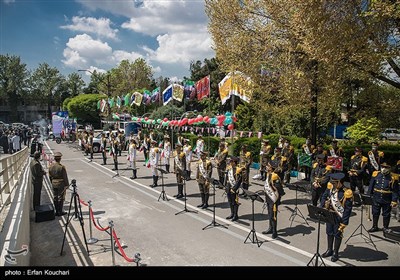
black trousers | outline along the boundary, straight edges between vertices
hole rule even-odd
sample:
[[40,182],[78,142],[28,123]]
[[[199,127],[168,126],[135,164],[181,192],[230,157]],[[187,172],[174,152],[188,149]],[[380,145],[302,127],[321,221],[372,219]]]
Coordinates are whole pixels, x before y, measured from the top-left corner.
[[38,206],[40,206],[41,195],[42,185],[43,185],[42,182],[38,182],[40,183],[33,183],[33,209],[36,210],[34,209]]

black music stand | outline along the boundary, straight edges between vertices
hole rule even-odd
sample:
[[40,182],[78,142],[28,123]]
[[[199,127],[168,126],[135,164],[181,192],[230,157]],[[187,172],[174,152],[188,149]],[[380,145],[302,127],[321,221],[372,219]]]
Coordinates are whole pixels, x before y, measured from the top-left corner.
[[163,176],[168,173],[167,171],[161,168],[157,168],[161,173],[162,190],[159,196],[158,201],[159,201],[161,197],[165,202],[165,200],[169,201],[165,192],[164,185],[164,180]]
[[213,188],[213,219],[211,223],[201,229],[204,230],[210,227],[215,227],[220,226],[226,228],[228,228],[227,227],[223,225],[216,222],[215,215],[215,205],[216,205],[215,201],[216,189],[215,191],[216,186],[222,185],[221,184],[218,179],[211,178],[210,181]]
[[289,219],[291,222],[290,227],[291,227],[294,220],[297,215],[301,217],[306,223],[309,227],[309,225],[305,217],[302,213],[300,209],[298,207],[298,194],[297,196],[298,191],[299,189],[299,191],[307,193],[307,191],[303,186],[294,184],[287,184],[287,187],[291,190],[295,190],[295,207]]
[[187,201],[186,184],[186,177],[184,177],[185,172],[186,171],[182,170],[177,171],[180,172],[183,179],[184,195],[184,208],[183,210],[176,213],[174,214],[177,215],[185,212],[198,213],[197,211],[187,209]]
[[[373,241],[370,234],[363,224],[363,211],[364,205],[372,205],[373,201],[372,202],[372,198],[370,195],[360,194],[355,194],[354,197],[354,202],[360,203],[361,207],[361,220],[359,226],[357,227],[346,241],[345,244],[353,237],[359,235],[368,243],[369,242],[374,246],[376,250],[377,250],[376,246]],[[354,234],[356,233],[358,229],[360,229],[360,233]],[[368,233],[368,235],[365,234],[364,231]]]
[[318,226],[317,245],[316,252],[309,262],[308,262],[307,266],[310,266],[315,257],[315,262],[313,266],[318,267],[318,261],[320,258],[321,262],[321,266],[326,266],[324,262],[322,257],[319,252],[320,234],[320,226],[321,222],[324,222],[334,224],[336,223],[336,216],[335,218],[336,213],[334,212],[329,211],[328,209],[322,208],[308,204],[307,207],[308,207],[309,215],[312,218],[318,220]]
[[251,199],[252,203],[252,228],[250,232],[248,234],[244,242],[245,244],[248,239],[254,244],[255,242],[259,248],[261,246],[263,242],[258,240],[255,229],[254,223],[255,219],[254,214],[254,201],[264,202],[263,198],[258,194],[254,192],[243,189],[243,190],[247,196]]
[[[81,227],[88,255],[89,255],[89,250],[84,228],[84,223],[82,211],[81,207],[79,194],[77,193],[76,186],[76,180],[72,178],[71,185],[73,188],[73,193],[72,191],[71,198],[68,213],[67,220],[66,218],[65,228],[62,245],[61,249],[60,256],[62,256],[68,225],[69,225],[71,220],[74,216],[79,218],[80,223]],[[71,215],[71,212],[72,202],[74,202],[74,214]]]

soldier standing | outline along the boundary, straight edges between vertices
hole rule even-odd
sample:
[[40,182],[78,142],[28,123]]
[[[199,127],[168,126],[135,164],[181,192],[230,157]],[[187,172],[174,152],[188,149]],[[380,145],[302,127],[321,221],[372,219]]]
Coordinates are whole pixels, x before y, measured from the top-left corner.
[[289,184],[290,182],[290,173],[292,169],[293,165],[294,155],[294,148],[291,144],[290,146],[290,141],[287,139],[284,140],[284,141],[282,153],[283,157],[285,157],[287,166],[286,170],[284,173],[284,184]]
[[174,196],[177,198],[182,198],[183,196],[183,184],[184,176],[186,168],[186,161],[185,154],[182,150],[182,145],[178,143],[176,145],[176,149],[173,154],[174,160],[174,173],[175,171],[178,187],[178,194]]
[[278,174],[273,171],[278,167],[275,162],[270,162],[267,167],[267,172],[266,179],[264,185],[264,189],[265,193],[268,212],[269,220],[269,228],[261,233],[266,234],[272,234],[272,238],[274,239],[278,237],[277,230],[277,224],[278,206],[281,202],[281,197],[284,193],[281,179]]
[[304,168],[305,176],[304,180],[309,181],[310,181],[311,169],[311,165],[312,167],[311,161],[312,153],[314,149],[314,147],[315,146],[311,145],[311,139],[307,137],[306,142],[302,147],[305,154],[305,157],[308,159],[304,161],[300,167]]
[[209,193],[210,185],[210,179],[212,175],[212,166],[211,161],[207,159],[207,153],[203,151],[201,152],[200,153],[200,160],[198,161],[196,179],[198,183],[201,196],[202,203],[196,207],[200,207],[203,209],[207,208],[208,206]]
[[93,132],[92,130],[89,134],[88,139],[88,147],[90,155],[90,160],[93,160]]
[[242,168],[237,166],[240,160],[236,157],[231,157],[230,164],[227,168],[226,181],[226,193],[228,198],[228,202],[230,206],[231,214],[225,219],[232,219],[232,221],[238,220],[238,215],[239,201],[238,190],[242,183],[243,174],[242,173]]
[[65,166],[60,163],[62,155],[60,152],[56,152],[54,155],[55,162],[50,165],[49,170],[49,174],[50,180],[52,184],[53,189],[54,203],[56,211],[56,216],[61,216],[67,214],[63,210],[63,206],[65,198],[65,192],[69,185],[69,182]]
[[327,185],[327,188],[322,197],[320,207],[332,210],[336,213],[334,224],[326,223],[326,229],[328,248],[326,252],[321,255],[325,258],[331,256],[331,261],[336,262],[339,258],[338,253],[342,241],[344,229],[348,225],[353,205],[353,194],[352,190],[343,187],[343,181],[345,174],[343,173],[330,173],[330,181]]
[[372,175],[374,171],[379,171],[380,169],[380,165],[383,160],[384,156],[384,152],[380,151],[378,151],[378,146],[380,145],[376,142],[372,142],[371,145],[372,145],[372,149],[368,152],[368,164],[367,168],[370,178],[372,178]]
[[[252,162],[251,152],[247,151],[247,145],[243,145],[242,148],[242,150],[240,152],[240,166],[244,169],[241,171],[242,175],[242,189],[244,190],[248,190],[249,188],[249,182],[250,166]],[[244,191],[240,194],[243,195],[245,196],[243,197],[247,197],[247,196],[244,192]]]
[[372,174],[372,178],[369,185],[368,194],[372,195],[373,202],[372,209],[373,221],[373,225],[369,232],[374,232],[379,231],[378,224],[379,216],[382,209],[383,223],[383,230],[387,231],[389,226],[391,209],[393,207],[397,207],[398,194],[399,190],[399,178],[397,174],[390,174],[390,165],[382,162],[380,171],[376,171]]
[[205,145],[204,141],[202,137],[202,135],[199,135],[197,140],[196,143],[196,147],[195,152],[198,158],[200,158],[202,150],[203,152],[204,150],[204,145]]
[[219,181],[221,185],[225,185],[225,181],[224,183],[225,177],[225,173],[227,165],[227,162],[228,150],[225,145],[225,144],[221,142],[219,145],[219,149],[216,156],[215,160],[217,165],[217,170],[219,178]]
[[357,186],[360,194],[364,194],[363,180],[363,176],[368,160],[369,159],[363,156],[362,155],[362,148],[356,147],[355,149],[355,153],[356,154],[351,157],[350,166],[350,170],[348,171],[350,183],[351,190],[354,192]]
[[33,191],[33,208],[35,211],[36,207],[40,206],[41,192],[43,184],[43,177],[46,173],[43,169],[43,168],[39,160],[41,155],[40,152],[36,151],[33,156],[35,158],[31,161],[30,168],[32,177]]
[[313,164],[313,167],[311,175],[311,183],[312,205],[317,206],[322,196],[326,189],[328,183],[330,179],[329,174],[331,173],[332,169],[331,167],[326,165],[324,161],[325,157],[323,154],[321,154],[317,156],[317,162]]
[[172,148],[171,146],[170,139],[169,135],[165,135],[164,138],[164,165],[165,163],[166,172],[170,173],[170,160]]
[[152,140],[151,145],[149,156],[149,161],[152,172],[153,182],[153,184],[149,186],[154,187],[152,188],[159,186],[157,185],[158,181],[158,168],[160,152],[159,148],[155,145],[158,143],[154,140]]
[[118,158],[119,142],[117,138],[117,137],[114,136],[114,134],[111,134],[110,148],[112,157],[113,157],[114,164],[114,168],[111,170],[118,170]]
[[192,151],[192,147],[189,142],[189,139],[185,139],[184,141],[185,143],[183,147],[183,151],[185,155],[186,159],[186,166],[185,177],[187,181],[191,180],[191,169]]
[[106,133],[102,133],[100,149],[102,154],[103,161],[102,165],[106,165],[107,157],[107,138],[105,134]]
[[338,147],[338,140],[334,139],[333,139],[330,147],[328,153],[329,156],[336,157],[343,157],[344,155],[343,149],[340,147]]
[[130,141],[128,152],[129,161],[130,163],[130,167],[132,168],[133,174],[133,176],[129,178],[132,179],[136,179],[137,177],[136,159],[137,144],[134,138],[131,138]]
[[271,162],[273,166],[277,166],[276,167],[274,171],[281,179],[281,181],[283,181],[284,175],[284,173],[287,169],[287,161],[286,157],[282,156],[282,148],[278,147],[277,146],[274,150],[274,154],[271,158]]
[[263,182],[266,178],[266,169],[270,159],[272,150],[271,145],[269,145],[269,140],[267,139],[263,139],[261,144],[260,155],[260,169],[261,179]]

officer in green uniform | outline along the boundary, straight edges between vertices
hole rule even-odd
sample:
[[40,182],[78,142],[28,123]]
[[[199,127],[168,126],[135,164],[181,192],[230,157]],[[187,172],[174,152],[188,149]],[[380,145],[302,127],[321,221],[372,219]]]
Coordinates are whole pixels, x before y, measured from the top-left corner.
[[62,155],[59,151],[54,154],[55,163],[54,161],[49,168],[49,174],[50,180],[52,184],[53,189],[54,203],[56,211],[56,216],[61,216],[67,214],[63,209],[63,205],[65,198],[65,192],[69,185],[69,182],[67,174],[66,168],[60,163]]

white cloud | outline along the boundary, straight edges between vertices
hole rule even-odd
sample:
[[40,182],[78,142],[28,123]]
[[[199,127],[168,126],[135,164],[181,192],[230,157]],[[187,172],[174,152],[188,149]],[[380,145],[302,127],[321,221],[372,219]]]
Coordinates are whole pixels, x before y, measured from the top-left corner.
[[193,60],[202,60],[213,56],[213,52],[211,48],[211,39],[209,34],[205,32],[199,33],[195,36],[191,33],[178,33],[161,35],[157,36],[157,40],[160,46],[154,51],[146,46],[142,48],[148,53],[150,60],[162,63],[179,63],[187,66]]
[[60,26],[60,28],[80,32],[93,33],[100,37],[113,39],[117,39],[117,35],[118,29],[112,29],[111,26],[112,22],[107,18],[101,18],[97,19],[92,17],[82,17],[74,16],[72,19],[72,24],[68,25]]
[[90,66],[87,70],[91,71],[89,72],[88,73],[86,70],[86,73],[89,76],[93,75],[90,73],[91,72],[96,72],[95,71],[98,73],[106,73],[107,71],[103,69],[93,66]]
[[139,1],[133,0],[119,1],[117,5],[113,0],[105,1],[97,1],[77,0],[83,5],[93,11],[98,9],[131,19],[121,25],[123,27],[138,32],[153,36],[173,32],[187,32],[191,31],[196,32],[206,26],[207,22],[207,18],[204,11],[204,1],[187,1],[183,0],[165,1]]
[[123,60],[129,60],[133,62],[138,58],[143,57],[141,54],[134,52],[130,52],[123,50],[113,50],[108,44],[107,42],[103,42],[99,40],[93,39],[90,35],[82,34],[69,39],[63,52],[64,60],[61,61],[67,66],[76,69],[87,69],[93,65],[100,65],[110,67],[110,68],[115,67]]

